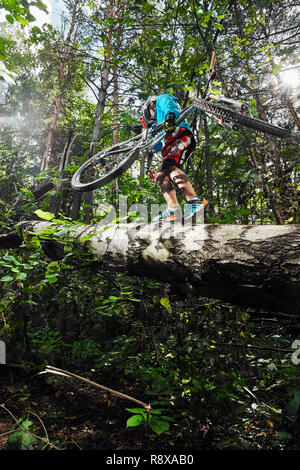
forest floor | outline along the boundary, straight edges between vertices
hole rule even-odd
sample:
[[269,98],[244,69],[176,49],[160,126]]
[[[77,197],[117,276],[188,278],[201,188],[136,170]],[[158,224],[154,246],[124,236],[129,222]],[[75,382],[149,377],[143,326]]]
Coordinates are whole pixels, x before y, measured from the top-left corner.
[[132,402],[116,397],[109,393],[96,389],[89,385],[72,378],[53,377],[49,375],[37,375],[30,378],[23,374],[14,372],[2,373],[0,380],[0,404],[5,406],[0,412],[0,450],[9,448],[8,442],[15,420],[19,419],[29,412],[29,419],[34,422],[33,434],[37,436],[36,444],[40,444],[40,438],[45,439],[45,448],[73,450],[113,450],[118,451],[134,449],[138,450],[161,449],[188,449],[195,448],[200,450],[208,448],[205,436],[207,429],[203,429],[202,438],[193,439],[190,432],[182,430],[163,434],[159,436],[144,427],[126,428],[126,421],[132,415],[125,409],[136,406]]
[[[126,429],[126,422],[130,415],[126,408],[133,408],[133,404],[75,379],[53,376],[47,374],[39,375],[29,374],[0,365],[0,450],[16,449],[10,442],[14,424],[22,417],[27,416],[32,426],[27,428],[32,434],[29,448],[41,450],[93,450],[126,451],[132,450],[151,451],[187,452],[210,450],[272,450],[272,443],[276,442],[276,429],[264,419],[254,418],[247,423],[245,438],[241,447],[241,440],[237,440],[237,424],[235,414],[228,410],[224,416],[224,411],[215,409],[215,419],[209,425],[205,418],[198,420],[197,429],[192,429],[187,424],[172,425],[169,431],[158,435],[143,426]],[[277,446],[275,450],[297,450],[297,443]],[[136,390],[132,390],[132,397],[139,398]]]

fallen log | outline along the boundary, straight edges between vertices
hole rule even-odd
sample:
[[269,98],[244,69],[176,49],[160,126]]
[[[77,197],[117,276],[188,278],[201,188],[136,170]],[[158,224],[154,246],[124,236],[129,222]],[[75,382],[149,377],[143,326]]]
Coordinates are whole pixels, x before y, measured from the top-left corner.
[[[70,225],[69,235],[102,262],[105,266],[118,271],[124,271],[130,274],[152,278],[171,284],[191,286],[196,295],[222,300],[238,305],[294,314],[300,313],[300,229],[298,225],[205,225],[187,226],[163,224],[163,228],[150,224],[139,225],[129,224],[125,225],[117,224],[107,228],[100,224],[91,225]],[[37,235],[42,242],[48,256],[57,259],[63,256],[60,243],[44,240],[48,230],[55,228],[61,231],[61,225],[52,222],[29,221],[18,224],[17,231],[0,236],[0,248],[15,248],[23,242],[23,237]]]

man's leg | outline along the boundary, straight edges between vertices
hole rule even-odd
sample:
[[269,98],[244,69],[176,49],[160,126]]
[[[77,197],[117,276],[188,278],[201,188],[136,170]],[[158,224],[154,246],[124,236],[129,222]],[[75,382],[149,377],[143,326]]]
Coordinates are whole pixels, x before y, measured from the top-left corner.
[[[170,167],[170,169],[169,174],[171,179],[178,187],[183,193],[187,201],[189,201],[194,198],[197,197],[194,189],[192,185],[189,181],[187,176],[186,175],[181,169],[174,165]],[[176,195],[176,190],[175,193]]]
[[178,204],[177,202],[176,191],[170,179],[170,177],[168,173],[164,172],[159,172],[157,176],[157,182],[168,207],[171,208],[176,208]]
[[[195,191],[187,176],[181,168],[187,157],[190,156],[195,146],[191,135],[186,135],[186,130],[183,128],[183,133],[177,138],[167,138],[162,151],[163,163],[162,167],[169,176],[171,181],[182,191],[187,201],[184,210],[184,218],[191,218],[195,213],[204,208],[207,203],[207,201],[196,195]],[[176,193],[176,189],[172,195],[172,202],[175,202]]]
[[160,215],[154,217],[153,221],[158,221],[163,219],[169,221],[175,220],[176,219],[181,218],[181,210],[178,205],[177,199],[176,192],[170,178],[168,171],[162,171],[164,172],[159,172],[156,180],[160,188],[167,205],[167,209],[163,211]]
[[170,170],[170,177],[173,182],[178,186],[185,196],[187,203],[185,204],[184,213],[183,217],[186,219],[192,217],[196,213],[205,207],[208,201],[197,196],[193,187],[185,173],[179,168],[173,165]]

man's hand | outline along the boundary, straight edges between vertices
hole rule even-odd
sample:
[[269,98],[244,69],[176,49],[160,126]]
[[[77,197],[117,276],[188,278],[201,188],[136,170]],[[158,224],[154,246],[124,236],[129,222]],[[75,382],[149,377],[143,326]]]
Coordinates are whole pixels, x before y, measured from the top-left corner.
[[165,119],[165,121],[164,128],[167,135],[171,135],[175,130],[176,128],[175,119],[175,115],[173,114],[168,114]]

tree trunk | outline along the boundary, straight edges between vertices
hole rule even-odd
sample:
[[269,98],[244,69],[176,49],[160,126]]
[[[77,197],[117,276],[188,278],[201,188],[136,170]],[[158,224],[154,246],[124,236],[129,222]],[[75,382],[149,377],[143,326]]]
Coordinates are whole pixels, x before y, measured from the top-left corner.
[[41,172],[45,170],[49,167],[50,158],[52,147],[57,126],[59,116],[62,104],[62,94],[60,90],[60,93],[56,101],[49,130],[47,136],[44,150],[42,159],[41,168],[40,167]]
[[56,193],[51,197],[49,205],[49,211],[53,213],[57,216],[60,209],[61,209],[61,205],[63,200],[67,193],[64,191],[65,187],[64,183],[61,181],[62,177],[62,173],[69,163],[70,154],[73,143],[76,137],[76,133],[74,136],[74,126],[72,126],[69,132],[68,138],[64,148],[59,164],[59,168],[58,168],[60,180],[56,185]]
[[101,81],[101,86],[99,91],[97,107],[94,125],[92,139],[90,146],[90,158],[95,153],[96,149],[96,143],[99,141],[102,129],[102,118],[104,111],[107,94],[107,90],[109,85],[109,69],[106,67],[103,71]]
[[[162,228],[152,224],[139,225],[116,225],[105,230],[103,223],[93,225],[81,226],[71,225],[71,235],[106,266],[114,270],[126,272],[130,274],[152,278],[178,286],[182,286],[198,295],[224,300],[234,304],[276,311],[299,314],[300,310],[300,258],[299,254],[300,238],[300,228],[296,225],[199,225],[183,227],[179,224],[169,226],[166,222]],[[42,231],[47,227],[57,227],[60,231],[60,226],[50,222],[31,221],[18,224],[21,229],[18,233],[24,233],[28,238],[32,233],[39,234],[41,241]],[[15,247],[22,242],[16,232],[0,236],[0,248]],[[64,254],[60,245],[45,240],[43,246],[47,255],[57,259]],[[87,235],[93,235],[90,239],[86,240]]]
[[[250,78],[251,86],[251,92],[255,101],[259,118],[265,121],[268,121],[266,113],[262,102],[260,96],[255,77],[255,72],[249,64],[249,60],[247,57],[247,50],[244,46],[245,60],[245,70],[247,71]],[[270,202],[271,208],[278,224],[284,224],[284,218],[280,207],[276,199],[276,194],[271,188],[262,172],[259,169],[259,177],[263,184],[264,190]],[[273,138],[268,135],[269,158],[271,158],[274,163],[276,173],[279,177],[282,173],[281,164],[276,145]],[[234,7],[237,24],[241,38],[245,38],[243,18],[240,8],[235,2],[233,6]],[[266,175],[265,167],[266,161],[266,156],[264,152],[261,157],[261,163],[264,169],[264,175]],[[254,167],[258,172],[258,166],[256,161]],[[253,157],[251,157],[252,163],[254,162]]]
[[41,171],[43,171],[49,167],[51,152],[58,121],[62,105],[65,84],[68,77],[68,72],[66,75],[66,67],[69,68],[68,64],[68,60],[70,52],[70,44],[72,35],[74,30],[77,7],[80,0],[75,0],[73,7],[71,24],[66,41],[65,42],[63,55],[60,64],[58,73],[59,85],[59,89],[50,126],[46,140],[42,160],[41,167]]
[[243,134],[247,143],[248,148],[251,158],[251,162],[253,167],[256,171],[258,176],[258,180],[262,185],[264,191],[270,202],[270,206],[278,224],[283,225],[284,223],[282,215],[277,203],[276,198],[269,185],[264,175],[266,172],[265,168],[264,157],[261,157],[262,165],[264,169],[264,174],[262,171],[257,160],[253,150],[245,132],[243,130]]
[[285,102],[295,123],[297,125],[299,132],[300,130],[300,118],[294,106],[292,101],[286,93],[284,95]]
[[[110,83],[110,67],[115,53],[119,51],[123,29],[123,25],[121,24],[119,31],[115,31],[113,25],[110,26],[108,32],[105,47],[104,67],[101,78],[101,86],[99,91],[97,108],[96,113],[90,149],[90,157],[95,153],[96,145],[100,138],[102,130],[102,118],[104,111]],[[115,113],[118,111],[118,99],[117,67],[114,66],[112,71],[114,88],[113,94],[114,98],[114,120],[113,141],[117,140],[118,126],[118,114]],[[107,8],[107,13],[110,20],[119,19],[123,18],[125,8],[125,4],[121,1],[115,4],[114,0],[111,0]],[[114,33],[117,33],[117,39],[115,44],[113,46],[113,41]]]
[[72,220],[78,220],[79,216],[79,212],[82,198],[82,193],[78,192],[79,191],[74,191],[73,194],[73,199],[72,203],[71,216]]
[[[96,144],[99,140],[101,135],[102,127],[102,117],[104,112],[107,95],[108,88],[109,86],[110,64],[112,53],[112,41],[113,27],[112,24],[109,28],[105,46],[104,67],[101,78],[101,86],[99,90],[97,107],[92,137],[89,156],[93,156],[96,150]],[[113,2],[107,7],[107,12],[110,20],[114,19],[114,13]]]
[[117,68],[118,67],[114,66],[113,73],[113,82],[114,86],[113,99],[113,144],[117,144],[118,143],[119,123],[119,98],[118,77],[118,73]]

